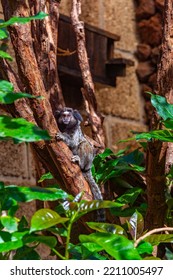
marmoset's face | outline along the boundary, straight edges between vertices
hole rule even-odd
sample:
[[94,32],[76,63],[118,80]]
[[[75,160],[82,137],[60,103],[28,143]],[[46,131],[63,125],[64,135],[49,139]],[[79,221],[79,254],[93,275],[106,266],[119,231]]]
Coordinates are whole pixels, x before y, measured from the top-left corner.
[[65,123],[63,124],[68,124],[72,121],[74,121],[74,118],[71,112],[65,111],[61,114],[61,116],[60,118],[61,122]]

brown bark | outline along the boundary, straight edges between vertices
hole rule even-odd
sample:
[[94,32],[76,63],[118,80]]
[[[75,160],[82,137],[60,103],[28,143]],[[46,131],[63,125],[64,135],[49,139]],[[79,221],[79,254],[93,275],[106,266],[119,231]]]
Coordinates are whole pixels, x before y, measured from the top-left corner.
[[89,121],[89,125],[91,125],[92,133],[94,139],[104,148],[105,146],[105,142],[103,128],[102,124],[103,122],[103,118],[97,109],[97,101],[96,103],[94,84],[92,78],[89,63],[86,49],[84,23],[78,19],[81,13],[81,0],[72,0],[72,5],[71,16],[72,24],[76,37],[78,58],[82,76],[84,88],[80,90],[82,90],[82,92],[85,103],[86,110],[88,114]]
[[[148,153],[147,168],[147,187],[148,205],[148,209],[146,219],[146,228],[151,229],[163,226],[167,207],[166,208],[165,195],[166,185],[165,174],[169,171],[170,167],[173,163],[173,147],[172,143],[163,143],[159,141],[154,141],[151,143],[149,143]],[[161,49],[161,57],[160,62],[158,66],[157,79],[157,85],[156,94],[164,96],[167,98],[168,102],[173,103],[173,38],[173,17],[172,13],[173,9],[173,0],[165,0],[164,15],[164,24],[162,40]],[[159,128],[159,118],[155,111],[154,116],[152,122],[153,129]]]
[[[13,113],[15,115],[20,116],[38,125],[43,129],[47,129],[53,140],[47,142],[42,141],[31,144],[39,159],[42,163],[45,169],[50,171],[65,190],[71,194],[75,195],[84,190],[85,192],[84,199],[91,199],[91,195],[88,194],[89,187],[87,183],[84,179],[79,167],[75,164],[71,164],[71,152],[68,148],[62,141],[56,143],[55,136],[58,130],[53,114],[50,95],[53,94],[53,87],[49,88],[49,94],[47,94],[45,82],[49,78],[48,84],[51,85],[53,76],[51,74],[56,72],[56,63],[52,63],[50,68],[48,66],[48,73],[43,72],[39,65],[38,60],[40,50],[35,48],[33,44],[33,39],[31,29],[31,23],[23,25],[17,23],[9,28],[11,39],[15,53],[18,70],[21,81],[19,85],[19,80],[13,71],[11,71],[10,66],[6,63],[6,69],[9,80],[14,84],[16,90],[21,90],[20,85],[25,86],[25,91],[35,96],[43,96],[45,99],[34,99],[30,101],[21,100],[21,101],[15,103],[15,109]],[[23,16],[28,16],[30,11],[27,1],[12,1],[2,0],[2,4],[4,12],[5,20],[9,19],[12,15]],[[54,102],[59,105],[64,105],[59,103],[58,102],[62,99],[55,96]],[[45,1],[46,5],[51,6],[54,1]],[[38,8],[40,1],[28,1],[33,2]],[[49,23],[45,23],[46,28],[50,27]]]

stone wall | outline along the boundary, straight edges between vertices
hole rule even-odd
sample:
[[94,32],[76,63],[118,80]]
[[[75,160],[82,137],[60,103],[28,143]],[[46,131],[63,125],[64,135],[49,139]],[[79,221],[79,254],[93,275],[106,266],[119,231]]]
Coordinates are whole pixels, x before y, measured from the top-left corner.
[[[95,85],[97,102],[100,110],[105,117],[104,125],[106,134],[107,143],[108,147],[112,148],[116,151],[120,148],[124,147],[123,144],[119,145],[116,144],[117,141],[131,136],[130,130],[140,131],[147,129],[145,123],[144,100],[140,93],[140,85],[136,73],[137,69],[139,74],[138,61],[136,57],[136,49],[139,48],[139,40],[136,29],[136,24],[135,1],[131,0],[106,0],[82,0],[82,20],[88,23],[121,36],[120,41],[115,43],[114,57],[122,57],[130,59],[134,61],[134,66],[127,68],[126,75],[127,76],[118,78],[116,87],[108,87],[97,84]],[[35,179],[33,168],[34,165],[32,159],[28,146],[24,144],[17,146],[11,145],[11,143],[1,143],[0,148],[0,180],[10,183],[26,184],[31,185],[35,184]],[[71,3],[71,0],[63,0],[61,3],[61,14],[69,15]]]
[[159,57],[160,51],[160,47],[162,36],[162,13],[164,4],[164,0],[137,0],[136,10],[137,28],[139,35],[140,44],[138,44],[137,49],[137,57],[139,61],[137,69],[137,74],[140,84],[141,92],[145,99],[146,123],[149,123],[151,112],[151,107],[149,95],[144,92],[147,91],[153,92],[155,88],[156,84],[156,77],[157,65]]

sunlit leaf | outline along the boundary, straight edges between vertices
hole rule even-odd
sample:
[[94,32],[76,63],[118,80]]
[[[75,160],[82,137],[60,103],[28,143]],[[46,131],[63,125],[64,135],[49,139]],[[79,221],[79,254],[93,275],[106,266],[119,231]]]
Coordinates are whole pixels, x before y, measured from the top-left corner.
[[94,222],[87,222],[87,224],[90,228],[95,230],[99,232],[103,232],[108,233],[108,232],[110,233],[123,235],[127,235],[124,229],[120,226],[115,224],[107,223],[102,223],[98,222],[100,223]]
[[76,220],[85,214],[90,212],[91,211],[100,209],[105,208],[110,208],[117,207],[121,208],[124,204],[116,202],[109,201],[103,200],[105,201],[98,200],[95,200],[91,201],[82,201],[79,203],[75,203],[73,202],[69,204],[71,212],[72,211],[77,211],[78,213],[75,217]]
[[131,189],[126,192],[115,200],[120,203],[129,204],[133,205],[133,204],[136,200],[138,196],[142,193],[143,193],[143,190],[140,188],[135,187]]
[[1,23],[0,24],[0,28],[2,28],[6,27],[15,23],[25,24],[31,21],[31,20],[38,19],[43,19],[47,16],[49,16],[43,12],[39,12],[37,15],[28,17],[13,17],[8,20],[9,21],[5,21]]
[[46,209],[41,209],[36,212],[35,213],[32,217],[31,221],[31,225],[30,232],[46,229],[51,227],[55,225],[60,223],[64,223],[69,220],[67,219],[69,218],[64,218],[62,217],[56,212],[50,209],[48,209],[44,208]]
[[22,247],[24,245],[23,238],[24,236],[28,234],[28,231],[21,232],[17,232],[11,233],[3,231],[0,231],[0,252],[7,252],[12,250],[16,250],[18,248]]
[[153,246],[148,242],[143,241],[143,242],[140,243],[137,247],[138,253],[140,254],[144,254],[144,253],[148,254],[152,254],[153,250]]
[[38,183],[43,182],[43,181],[48,179],[49,180],[54,178],[52,174],[49,172],[47,173],[42,175],[40,179],[39,178]]
[[0,50],[0,58],[8,59],[8,60],[12,61],[13,59],[7,52]]
[[50,136],[49,136],[47,131],[43,130],[31,123],[22,118],[12,118],[8,116],[0,116],[0,138],[2,139],[13,138],[11,139],[16,140],[19,142],[33,142],[43,140],[50,140]]
[[3,92],[0,88],[0,103],[5,104],[11,104],[18,99],[25,98],[33,98],[42,99],[42,97],[36,97],[26,93],[18,92],[20,93],[14,92],[16,93],[12,92]]
[[150,243],[152,246],[159,245],[161,243],[167,243],[171,242],[172,244],[173,240],[173,234],[153,234],[149,236],[144,239],[145,241]]
[[139,140],[144,139],[148,141],[151,141],[152,137],[153,139],[157,139],[164,142],[173,142],[173,131],[166,129],[168,130],[156,130],[148,132],[142,133],[140,133],[135,136],[136,140]]
[[144,227],[144,220],[142,215],[136,210],[130,219],[128,224],[129,226],[129,230],[131,234],[131,235],[134,239],[135,240],[143,233]]
[[0,220],[2,224],[6,229],[7,230],[10,232],[12,232],[17,231],[18,223],[16,218],[14,217],[6,216],[2,216],[1,218],[0,216]]
[[94,234],[86,235],[80,235],[79,238],[82,243],[88,242],[92,242],[97,244],[101,246],[106,252],[117,260],[141,260],[141,258],[136,248],[134,248],[133,242],[129,240],[125,237],[120,235],[108,233],[92,233]]
[[13,204],[12,200],[14,200],[18,202],[29,202],[33,200],[50,201],[59,200],[63,200],[67,198],[68,198],[68,194],[62,190],[61,189],[53,188],[30,187],[21,186],[9,185],[11,186],[5,186],[5,188],[1,190],[0,188],[0,199],[2,206],[3,210],[8,210]]

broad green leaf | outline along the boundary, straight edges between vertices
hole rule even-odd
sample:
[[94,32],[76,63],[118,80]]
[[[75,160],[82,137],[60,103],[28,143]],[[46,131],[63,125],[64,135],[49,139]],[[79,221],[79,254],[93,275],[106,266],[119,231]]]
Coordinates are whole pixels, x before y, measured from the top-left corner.
[[57,245],[57,241],[56,237],[52,236],[48,236],[36,235],[29,235],[25,237],[24,238],[24,243],[26,244],[35,242],[42,243],[46,245],[51,248],[53,248]]
[[12,61],[13,59],[7,52],[0,50],[0,58],[4,58],[9,60]]
[[68,218],[64,218],[62,217],[56,212],[50,209],[48,209],[44,208],[46,209],[41,209],[36,212],[35,213],[32,218],[31,221],[31,225],[30,232],[46,229],[51,227],[55,225],[60,223],[64,223],[69,220]]
[[140,254],[144,254],[144,253],[148,254],[152,254],[153,250],[153,249],[152,245],[148,242],[142,241],[137,247],[138,253]]
[[144,215],[145,215],[147,208],[147,204],[145,203],[143,203],[139,206],[135,206],[122,209],[116,208],[114,208],[110,209],[111,213],[116,216],[121,217],[131,217],[136,210],[137,210]]
[[22,118],[15,118],[15,119],[8,116],[0,116],[0,137],[1,139],[5,138],[6,139],[11,138],[15,141],[16,140],[19,142],[33,142],[43,140],[50,140],[50,136],[49,136],[47,131],[43,130],[31,123]]
[[159,95],[155,95],[150,93],[151,95],[151,101],[152,105],[156,108],[158,114],[165,120],[171,118],[172,120],[173,116],[173,105],[168,103],[165,97]]
[[81,244],[82,259],[84,260],[86,259],[90,259],[90,257],[94,255],[96,253],[102,250],[102,247],[99,245],[95,243],[89,242],[87,243],[85,243]]
[[120,162],[123,162],[137,166],[138,165],[142,164],[144,160],[144,154],[140,151],[138,150],[140,149],[137,149],[128,154],[124,155],[120,158]]
[[122,195],[116,199],[116,202],[127,204],[133,205],[137,198],[142,192],[143,194],[143,190],[140,188],[135,187],[131,189],[126,192]]
[[0,219],[1,222],[4,227],[10,232],[12,232],[17,231],[18,223],[16,218],[14,217],[6,216],[2,216]]
[[125,204],[110,201],[106,201],[94,200],[92,201],[81,201],[80,203],[72,202],[69,204],[71,212],[77,212],[79,213],[75,216],[75,220],[79,219],[82,216],[91,211],[100,209],[105,208],[111,208],[116,207],[120,208]]
[[106,252],[117,260],[141,260],[141,258],[136,248],[134,248],[133,242],[129,240],[125,237],[120,235],[108,233],[92,233],[94,234],[86,235],[81,235],[79,236],[80,242],[84,243],[87,242],[92,242],[97,244],[101,246]]
[[35,98],[40,99],[43,97],[36,97],[26,93],[24,93],[18,92],[20,93],[14,92],[16,93],[12,92],[5,92],[1,91],[1,88],[0,90],[0,103],[5,104],[11,104],[15,101],[22,98]]
[[111,233],[116,234],[125,235],[125,236],[127,235],[124,229],[120,226],[115,224],[107,223],[103,223],[91,222],[87,222],[87,224],[90,228],[95,230],[99,232]]
[[52,179],[54,178],[52,174],[49,172],[47,173],[42,175],[38,182],[39,183],[45,181],[43,180]]
[[173,234],[153,234],[149,236],[144,239],[144,241],[149,242],[152,246],[159,245],[161,243],[167,243],[171,242],[172,244],[173,240]]
[[43,19],[47,16],[49,15],[47,14],[46,14],[43,12],[39,12],[37,15],[28,17],[13,17],[8,20],[9,21],[5,21],[1,23],[0,24],[0,28],[2,28],[6,27],[15,23],[25,24],[31,21],[31,20],[38,19]]
[[136,210],[135,212],[130,219],[128,223],[129,227],[129,229],[130,233],[134,240],[135,240],[139,237],[140,237],[143,232],[144,228],[144,220],[142,215]]
[[13,250],[15,250],[23,246],[24,245],[23,241],[23,237],[28,234],[28,231],[22,232],[16,232],[12,233],[1,231],[0,234],[0,252],[7,252]]
[[57,200],[61,200],[65,199],[69,197],[67,193],[60,189],[55,188],[51,188],[31,187],[25,187],[21,186],[21,187],[13,185],[9,185],[11,186],[6,186],[4,189],[0,190],[0,199],[2,206],[3,210],[8,210],[9,208],[8,207],[13,205],[10,204],[12,199],[18,202],[29,202],[33,200],[52,201]]
[[148,141],[151,141],[152,137],[153,139],[157,139],[164,142],[173,142],[173,131],[166,129],[168,130],[156,130],[148,132],[138,134],[135,136],[136,140],[139,140],[144,139]]

